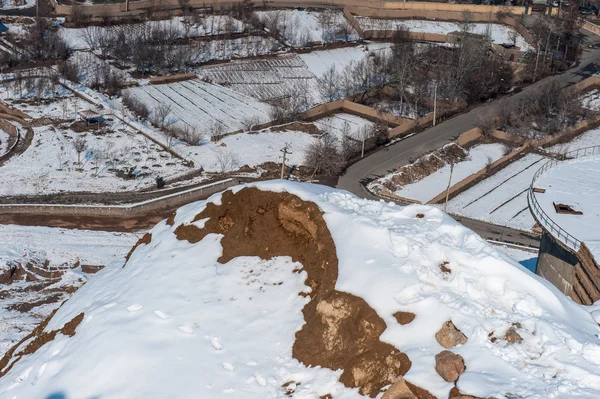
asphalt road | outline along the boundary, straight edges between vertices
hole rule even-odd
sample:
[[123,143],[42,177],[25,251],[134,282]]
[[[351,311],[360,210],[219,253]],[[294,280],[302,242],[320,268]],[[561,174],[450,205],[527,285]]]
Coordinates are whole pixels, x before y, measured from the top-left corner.
[[[416,157],[418,153],[434,150],[453,140],[463,132],[475,127],[479,117],[499,108],[504,101],[511,102],[523,97],[534,91],[540,86],[552,81],[558,81],[564,86],[581,81],[596,71],[594,64],[600,64],[600,37],[582,30],[584,38],[584,49],[578,66],[571,69],[561,75],[553,75],[531,85],[516,93],[488,102],[436,125],[417,134],[378,151],[351,165],[339,179],[337,187],[347,190],[361,197],[366,198],[377,199],[364,186],[369,182],[408,164],[410,159]],[[463,218],[456,218],[462,223],[486,238],[509,240],[522,244],[538,246],[539,241],[516,230]]]

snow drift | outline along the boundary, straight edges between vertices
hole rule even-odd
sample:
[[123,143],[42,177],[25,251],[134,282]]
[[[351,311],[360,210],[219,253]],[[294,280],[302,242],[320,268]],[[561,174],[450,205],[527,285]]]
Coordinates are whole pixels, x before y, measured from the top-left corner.
[[403,207],[358,198],[346,192],[315,185],[273,181],[237,187],[179,209],[174,216],[158,224],[136,244],[126,259],[107,266],[31,334],[9,351],[0,362],[0,397],[17,399],[55,397],[75,398],[355,398],[364,396],[394,398],[496,397],[501,398],[597,398],[600,394],[600,329],[585,308],[571,301],[549,284],[503,256],[481,238],[435,208],[424,206]]

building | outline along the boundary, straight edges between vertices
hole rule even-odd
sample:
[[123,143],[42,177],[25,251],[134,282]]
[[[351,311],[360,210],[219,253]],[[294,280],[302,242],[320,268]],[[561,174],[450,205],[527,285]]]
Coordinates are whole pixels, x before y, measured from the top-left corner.
[[530,211],[542,230],[542,236],[537,264],[537,273],[551,282],[578,303],[589,305],[600,299],[600,146],[581,149],[567,153],[564,160],[556,159],[547,162],[535,175],[529,190],[528,197]]

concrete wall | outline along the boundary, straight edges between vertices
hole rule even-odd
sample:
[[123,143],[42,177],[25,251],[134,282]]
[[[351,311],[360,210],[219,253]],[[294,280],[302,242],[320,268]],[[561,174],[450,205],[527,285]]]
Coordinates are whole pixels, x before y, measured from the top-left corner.
[[576,301],[581,303],[581,301],[577,300],[571,296],[573,289],[573,282],[576,268],[580,263],[577,257],[563,246],[560,242],[547,232],[543,231],[541,240],[536,269],[536,273],[550,282],[558,288],[564,294],[570,296]]
[[587,21],[584,21],[582,25],[582,28],[591,32],[597,35],[600,35],[600,26],[599,26]]
[[479,139],[482,137],[481,129],[479,128],[474,128],[464,132],[457,138],[456,143],[460,146],[464,146],[470,144],[470,143]]
[[212,183],[180,192],[135,204],[116,206],[110,206],[54,205],[32,204],[14,204],[0,205],[0,212],[4,214],[26,214],[31,216],[40,215],[48,215],[76,217],[107,217],[120,218],[129,217],[154,211],[167,208],[175,208],[190,202],[208,198],[208,196],[232,186],[239,184],[238,179],[227,179],[222,181]]
[[[477,14],[494,14],[500,11],[513,14],[526,14],[526,7],[492,6],[440,3],[418,2],[385,2],[373,0],[329,0],[325,2],[321,0],[305,0],[301,2],[293,2],[286,0],[270,0],[266,2],[258,2],[254,4],[259,7],[316,7],[323,6],[343,8],[347,6],[360,7],[366,7],[385,10],[389,12],[397,10],[440,11],[457,14],[467,11]],[[128,2],[131,15],[138,14],[134,11],[145,10],[171,10],[181,8],[181,0],[142,0]],[[91,15],[98,16],[125,13],[125,2],[116,4],[102,4],[77,6],[79,15]],[[215,9],[228,9],[236,5],[248,5],[246,1],[218,0],[206,1],[202,0],[188,0],[187,5],[191,7],[211,7]],[[51,0],[57,14],[62,15],[71,15],[74,6],[59,4],[55,0]]]
[[582,243],[579,250],[575,253],[560,242],[544,229],[542,235],[537,264],[537,274],[549,281],[565,294],[569,296],[575,301],[584,305],[590,305],[600,299],[600,268],[587,247]]

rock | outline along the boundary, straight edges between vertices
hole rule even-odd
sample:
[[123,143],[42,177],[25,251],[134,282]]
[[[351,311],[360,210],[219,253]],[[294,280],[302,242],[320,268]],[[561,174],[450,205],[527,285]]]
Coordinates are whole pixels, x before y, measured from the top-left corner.
[[393,314],[393,315],[399,324],[404,325],[408,324],[413,321],[416,316],[414,313],[410,312],[401,312],[399,311]]
[[467,342],[467,337],[459,330],[455,326],[452,321],[447,321],[442,327],[436,334],[436,340],[445,348],[449,349]]
[[419,399],[411,390],[404,379],[400,377],[400,379],[392,384],[384,394],[381,399]]
[[506,333],[504,337],[504,341],[505,340],[510,344],[519,343],[523,340],[521,336],[516,332],[515,327],[511,327]]
[[462,356],[453,353],[449,351],[443,351],[435,356],[436,362],[436,370],[443,379],[448,382],[456,382],[460,376],[466,369]]
[[451,273],[451,269],[446,266],[450,263],[446,261],[445,261],[441,264],[440,265],[440,269],[443,273],[448,274],[450,274]]

